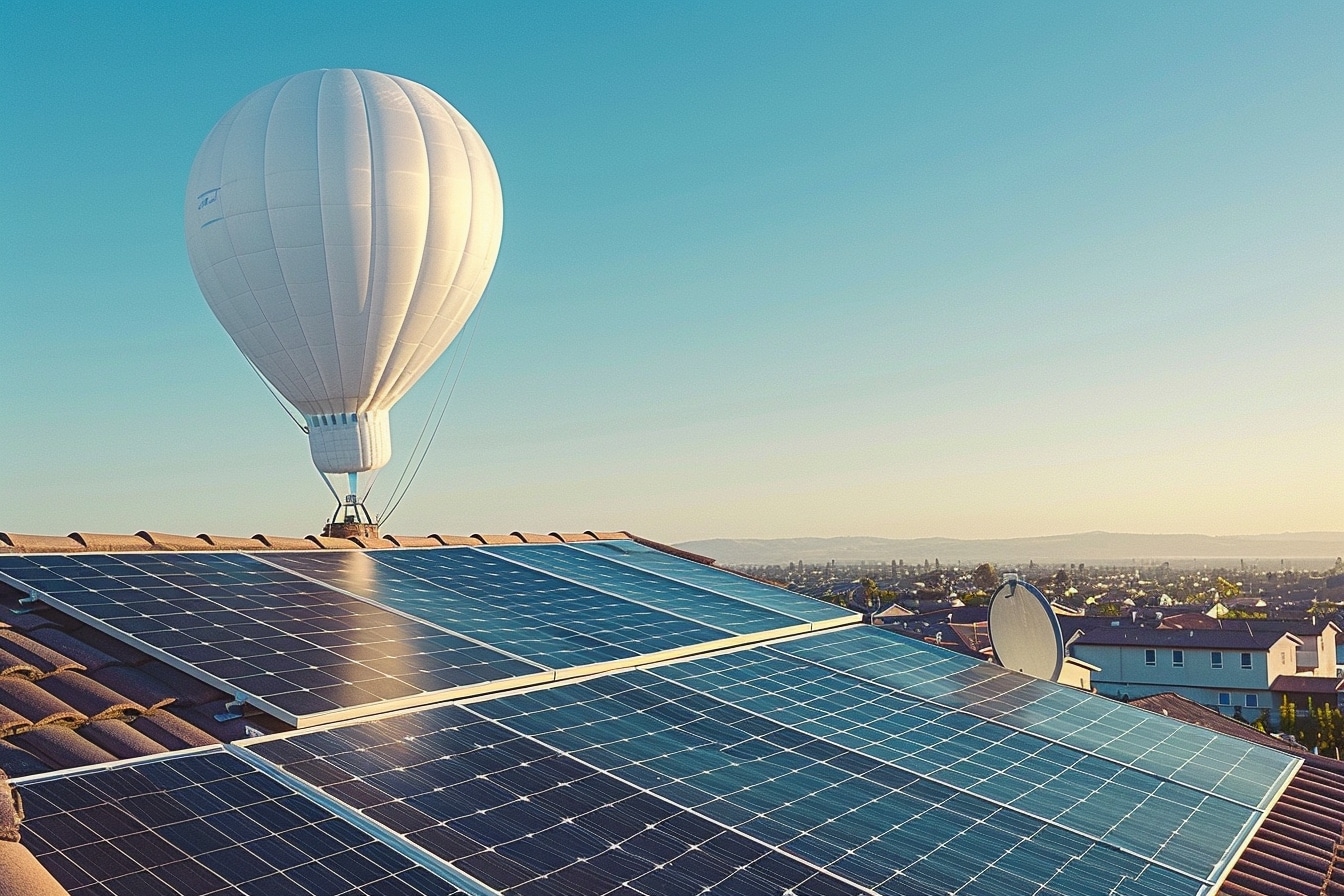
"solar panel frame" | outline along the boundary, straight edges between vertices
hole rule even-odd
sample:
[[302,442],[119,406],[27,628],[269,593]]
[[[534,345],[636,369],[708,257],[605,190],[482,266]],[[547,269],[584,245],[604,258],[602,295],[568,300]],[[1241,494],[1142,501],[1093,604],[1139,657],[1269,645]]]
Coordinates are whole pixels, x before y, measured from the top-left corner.
[[[463,635],[262,561],[256,554],[236,552],[129,552],[113,554],[47,555],[0,555],[0,578],[40,600],[294,726],[304,727],[554,679],[553,672]],[[369,629],[323,630],[323,619],[373,619],[379,624]],[[225,587],[199,573],[227,573],[231,565],[242,570],[229,573],[252,582]],[[337,609],[324,613],[299,600],[316,590]],[[283,619],[262,621],[249,615],[277,610]],[[197,631],[238,636],[212,640],[188,633]],[[365,641],[347,637],[352,631],[366,632]],[[80,583],[100,583],[97,590]],[[282,576],[293,581],[268,581]],[[466,662],[447,663],[447,657]]]

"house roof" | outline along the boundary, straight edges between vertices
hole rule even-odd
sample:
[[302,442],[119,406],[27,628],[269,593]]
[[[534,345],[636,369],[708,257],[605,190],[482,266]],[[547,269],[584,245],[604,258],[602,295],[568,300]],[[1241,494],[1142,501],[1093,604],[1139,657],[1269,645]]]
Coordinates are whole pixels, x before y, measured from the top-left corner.
[[[276,732],[286,726],[265,715],[220,724],[215,718],[228,696],[139,651],[52,608],[31,610],[18,604],[19,593],[0,584],[0,806],[0,896],[21,893],[39,896],[62,892],[27,851],[5,839],[4,807],[9,790],[2,773],[16,776],[224,742],[245,736],[245,725]],[[1344,800],[1336,800],[1326,788],[1342,789],[1344,778],[1327,760],[1319,760],[1301,770],[1228,877],[1222,891],[1230,896],[1284,892],[1335,892],[1333,870],[1333,847],[1344,853]],[[367,546],[354,539],[295,538],[261,535],[245,538],[211,535],[189,537],[142,531],[129,536],[77,533],[60,537],[0,533],[0,552],[75,553],[85,551],[279,550],[356,549]],[[548,534],[389,536],[382,540],[395,547],[576,542],[632,538],[627,532],[546,533]],[[706,564],[714,561],[637,537],[640,544]],[[1318,874],[1323,883],[1315,890],[1290,888]],[[1120,630],[1152,635],[1149,628]],[[1224,637],[1241,634],[1226,630],[1216,633]],[[1334,841],[1328,830],[1336,823]],[[972,625],[966,634],[979,636]]]
[[1095,628],[1085,631],[1072,643],[1076,645],[1160,647],[1182,649],[1268,650],[1285,638],[1296,644],[1302,643],[1295,635],[1285,632],[1248,630],[1244,627],[1215,629],[1165,629],[1123,625]]
[[35,535],[0,531],[0,553],[49,553],[147,551],[229,550],[246,551],[334,549],[357,549],[369,547],[428,547],[464,545],[559,542],[630,539],[685,558],[712,564],[713,560],[655,542],[643,540],[623,531],[588,531],[581,533],[526,533],[454,535],[436,533],[426,536],[383,536],[384,544],[367,544],[359,538],[331,538],[312,534],[301,538],[258,533],[249,538],[206,534],[191,536],[142,531],[132,534],[103,534],[75,532],[65,536]]
[[1334,694],[1344,689],[1344,679],[1323,676],[1301,675],[1280,675],[1275,678],[1270,686],[1270,691],[1287,693],[1324,694]]

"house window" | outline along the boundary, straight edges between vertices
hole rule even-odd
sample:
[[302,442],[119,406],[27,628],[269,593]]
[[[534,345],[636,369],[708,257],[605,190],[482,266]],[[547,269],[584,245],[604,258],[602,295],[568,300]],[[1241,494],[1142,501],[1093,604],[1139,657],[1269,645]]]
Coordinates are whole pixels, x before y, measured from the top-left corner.
[[1254,694],[1245,694],[1245,706],[1248,708],[1258,708],[1258,695]]
[[1221,669],[1223,666],[1223,653],[1220,651],[1213,651],[1211,654],[1211,667],[1215,669]]
[[1155,649],[1145,649],[1145,666],[1156,666],[1156,653]]
[[1231,702],[1230,693],[1220,692],[1218,695],[1218,704],[1220,707],[1225,706],[1230,706]]
[[1172,651],[1172,667],[1184,667],[1184,651],[1178,649]]
[[1241,668],[1245,670],[1252,668],[1252,654],[1248,652],[1243,652],[1240,656],[1240,662]]

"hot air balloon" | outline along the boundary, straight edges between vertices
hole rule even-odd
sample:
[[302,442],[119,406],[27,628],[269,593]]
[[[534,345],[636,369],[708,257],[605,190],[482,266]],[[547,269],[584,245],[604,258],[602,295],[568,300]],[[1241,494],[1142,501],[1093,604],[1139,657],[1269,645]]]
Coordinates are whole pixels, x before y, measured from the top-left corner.
[[313,464],[324,474],[349,473],[349,495],[357,495],[357,473],[381,468],[391,457],[389,410],[449,346],[478,302],[495,263],[502,233],[502,193],[494,163],[480,136],[460,113],[430,89],[406,79],[366,70],[323,69],[283,78],[248,95],[219,120],[198,151],[187,185],[184,216],[188,254],[198,284],[214,314],[248,360],[305,418]]

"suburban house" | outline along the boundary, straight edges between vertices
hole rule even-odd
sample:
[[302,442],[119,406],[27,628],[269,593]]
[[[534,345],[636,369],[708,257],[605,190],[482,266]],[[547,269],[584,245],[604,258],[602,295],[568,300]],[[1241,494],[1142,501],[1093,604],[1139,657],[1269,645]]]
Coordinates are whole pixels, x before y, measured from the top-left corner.
[[1069,639],[1071,656],[1098,667],[1091,680],[1098,693],[1126,700],[1170,691],[1228,715],[1240,715],[1251,721],[1266,709],[1275,717],[1279,701],[1287,694],[1301,712],[1306,710],[1308,694],[1316,705],[1323,699],[1338,700],[1334,640],[1340,629],[1331,622],[1288,623],[1255,620],[1223,623],[1213,628],[1185,629],[1117,624],[1077,631]]

